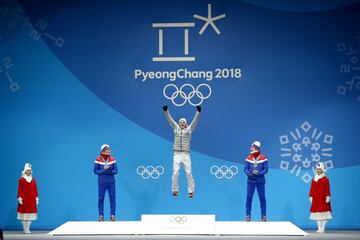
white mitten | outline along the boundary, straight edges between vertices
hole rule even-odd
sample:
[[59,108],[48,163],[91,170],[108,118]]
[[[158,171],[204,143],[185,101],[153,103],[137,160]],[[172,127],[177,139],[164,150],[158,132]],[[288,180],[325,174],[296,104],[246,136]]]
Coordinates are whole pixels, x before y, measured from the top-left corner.
[[39,199],[40,198],[36,197],[36,205],[40,204],[39,203]]
[[21,206],[23,203],[22,198],[20,196],[18,199],[18,202]]
[[312,203],[313,198],[311,196],[309,199],[310,203]]
[[330,196],[327,196],[326,199],[326,203],[329,203],[330,201]]

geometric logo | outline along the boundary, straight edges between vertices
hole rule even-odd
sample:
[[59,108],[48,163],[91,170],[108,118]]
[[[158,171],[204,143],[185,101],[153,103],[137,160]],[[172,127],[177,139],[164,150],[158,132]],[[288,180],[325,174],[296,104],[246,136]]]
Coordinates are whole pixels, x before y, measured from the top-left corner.
[[309,183],[312,179],[315,173],[315,167],[318,162],[324,162],[325,168],[326,170],[334,168],[332,149],[332,145],[334,138],[333,136],[325,133],[317,128],[313,127],[307,120],[303,124],[286,134],[279,137],[279,139],[281,146],[281,158],[280,169],[287,171],[299,178],[306,183]]

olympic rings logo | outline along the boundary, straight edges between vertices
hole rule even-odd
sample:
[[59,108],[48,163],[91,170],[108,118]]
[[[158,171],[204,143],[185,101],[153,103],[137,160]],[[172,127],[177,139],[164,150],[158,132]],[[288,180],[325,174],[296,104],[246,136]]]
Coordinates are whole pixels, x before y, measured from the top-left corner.
[[169,219],[170,222],[176,224],[183,224],[187,222],[187,217],[185,216],[171,216]]
[[237,166],[233,165],[232,165],[229,167],[225,165],[220,166],[213,165],[210,169],[210,173],[216,177],[217,179],[221,179],[225,177],[226,179],[230,179],[235,176],[238,172],[238,170]]
[[[176,106],[182,106],[186,104],[186,102],[190,102],[188,103],[193,106],[197,106],[202,104],[204,100],[210,97],[212,93],[211,87],[207,84],[204,83],[199,85],[195,88],[193,85],[189,84],[184,84],[179,88],[174,84],[167,84],[163,89],[163,93],[164,97],[172,101],[172,103]],[[209,89],[207,95],[200,91],[200,88],[205,88]],[[195,94],[198,99],[201,99],[194,103],[192,99],[195,97]],[[174,90],[169,96],[168,94],[169,88]],[[190,89],[189,93],[188,94],[183,90],[186,88]],[[175,99],[180,99],[178,98],[183,99],[180,101]]]
[[164,172],[164,167],[162,166],[156,166],[156,167],[149,165],[151,166],[141,166],[137,167],[136,171],[138,175],[139,175],[144,179],[150,179],[148,178],[156,179],[160,177]]

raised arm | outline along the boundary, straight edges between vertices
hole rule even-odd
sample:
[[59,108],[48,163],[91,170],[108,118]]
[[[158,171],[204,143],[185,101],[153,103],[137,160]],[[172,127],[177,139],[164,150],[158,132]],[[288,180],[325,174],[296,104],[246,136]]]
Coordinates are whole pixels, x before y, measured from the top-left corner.
[[199,106],[195,107],[197,108],[197,111],[190,125],[189,124],[189,129],[192,133],[194,131],[198,122],[200,117],[201,107]]
[[163,106],[164,113],[166,118],[170,125],[173,129],[176,129],[177,125],[175,121],[173,119],[170,114],[167,106]]

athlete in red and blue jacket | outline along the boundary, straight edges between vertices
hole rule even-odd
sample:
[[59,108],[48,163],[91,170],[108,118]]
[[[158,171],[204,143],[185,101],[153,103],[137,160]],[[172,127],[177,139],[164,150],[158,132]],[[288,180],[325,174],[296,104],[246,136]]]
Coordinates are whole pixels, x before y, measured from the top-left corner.
[[245,161],[244,168],[244,172],[248,175],[247,186],[246,211],[246,221],[251,221],[251,208],[253,196],[256,187],[259,196],[261,211],[262,221],[266,221],[266,209],[265,186],[265,175],[268,171],[268,162],[266,156],[261,154],[260,148],[262,144],[258,141],[255,141],[251,146],[250,150],[251,154],[247,156]]
[[106,144],[101,146],[101,150],[100,154],[96,159],[94,165],[94,172],[98,177],[98,203],[99,217],[99,221],[104,221],[104,199],[106,191],[108,191],[110,202],[111,221],[115,221],[116,199],[115,183],[115,179],[114,174],[115,176],[118,172],[116,163],[116,159],[110,155],[110,146]]

